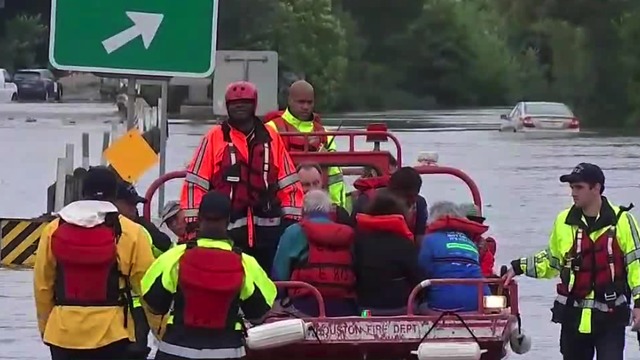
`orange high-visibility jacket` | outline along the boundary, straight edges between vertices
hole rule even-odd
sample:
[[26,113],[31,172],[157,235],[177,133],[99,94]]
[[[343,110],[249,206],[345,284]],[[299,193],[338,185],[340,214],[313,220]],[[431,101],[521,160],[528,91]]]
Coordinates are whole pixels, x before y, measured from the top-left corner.
[[230,219],[229,230],[245,227],[254,228],[279,226],[282,217],[298,220],[301,215],[303,191],[298,179],[294,164],[285,148],[283,141],[275,129],[265,125],[257,118],[254,132],[249,137],[226,123],[214,126],[204,137],[187,169],[187,175],[182,189],[181,204],[188,222],[195,221],[202,196],[210,190],[216,190],[229,195],[232,201],[232,213]]

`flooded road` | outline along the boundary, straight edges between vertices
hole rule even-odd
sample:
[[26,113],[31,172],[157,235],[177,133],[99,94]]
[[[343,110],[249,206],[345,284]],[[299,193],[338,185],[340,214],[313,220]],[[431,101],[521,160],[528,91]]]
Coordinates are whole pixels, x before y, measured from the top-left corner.
[[[410,131],[404,129],[396,133],[403,146],[404,165],[413,164],[421,151],[438,151],[440,164],[457,167],[465,171],[476,181],[482,192],[485,215],[491,228],[490,232],[498,241],[497,264],[507,263],[513,258],[532,253],[546,246],[547,237],[557,212],[571,205],[569,189],[558,181],[559,175],[566,173],[581,161],[598,163],[606,173],[606,195],[616,203],[640,202],[640,186],[637,175],[640,164],[640,139],[636,137],[614,137],[589,134],[562,136],[536,136],[488,131]],[[55,174],[55,158],[64,155],[64,142],[76,143],[76,164],[80,163],[79,147],[82,132],[90,132],[93,163],[98,162],[102,131],[110,129],[100,121],[79,121],[72,125],[53,120],[31,122],[4,119],[0,117],[0,217],[30,217],[42,214],[46,206],[46,187],[53,182]],[[41,344],[35,321],[30,271],[0,270],[0,349],[0,359],[47,359],[47,348]],[[533,338],[533,351],[523,356],[511,355],[512,359],[560,358],[558,351],[559,326],[550,323],[550,307],[553,301],[555,281],[524,279],[520,280],[521,307],[524,328]],[[181,169],[190,158],[206,126],[181,123],[170,126],[167,169]],[[425,176],[423,194],[432,203],[439,200],[469,201],[469,192],[460,180],[444,176]],[[422,113],[424,120],[437,116],[438,122],[454,128],[467,128],[498,123],[499,110],[474,112],[470,111],[449,113]],[[628,333],[627,359],[640,359],[636,334]],[[158,170],[154,168],[137,185],[143,191],[157,175]],[[167,185],[167,199],[177,197],[180,183],[172,182]],[[401,120],[405,113],[389,114]],[[420,114],[412,112],[411,117],[420,118]],[[346,143],[337,141],[339,148]]]

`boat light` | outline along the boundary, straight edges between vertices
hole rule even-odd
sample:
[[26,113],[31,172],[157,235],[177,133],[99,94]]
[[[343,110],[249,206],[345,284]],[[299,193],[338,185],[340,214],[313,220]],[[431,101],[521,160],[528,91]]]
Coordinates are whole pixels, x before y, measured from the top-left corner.
[[507,307],[507,300],[505,296],[491,295],[489,296],[484,296],[483,299],[483,305],[486,310],[499,310],[503,309]]

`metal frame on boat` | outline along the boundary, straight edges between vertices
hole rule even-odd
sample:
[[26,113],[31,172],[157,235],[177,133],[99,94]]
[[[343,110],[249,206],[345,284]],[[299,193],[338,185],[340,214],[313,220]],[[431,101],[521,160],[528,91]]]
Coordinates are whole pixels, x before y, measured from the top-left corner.
[[[307,283],[288,281],[275,283],[280,288],[303,287],[309,289],[316,298],[319,305],[319,316],[315,318],[302,318],[312,325],[304,340],[295,344],[265,350],[249,351],[248,358],[264,360],[288,358],[292,360],[303,359],[403,359],[416,358],[412,353],[423,343],[449,343],[454,344],[476,342],[483,351],[482,360],[495,360],[504,358],[507,353],[507,345],[519,326],[518,287],[514,281],[505,289],[500,279],[433,279],[424,281],[413,290],[407,301],[407,313],[399,316],[347,317],[326,317],[323,297],[317,289]],[[345,175],[357,175],[362,173],[361,167],[372,167],[381,175],[388,175],[391,152],[380,150],[380,143],[391,139],[395,146],[398,166],[402,166],[402,154],[399,140],[394,135],[384,131],[330,131],[323,135],[348,138],[348,151],[317,152],[303,151],[290,153],[294,163],[309,162],[319,163],[321,167],[341,166]],[[419,293],[430,286],[444,284],[477,285],[480,308],[474,312],[414,314],[414,301]],[[468,186],[475,204],[482,210],[482,201],[478,187],[472,179],[460,169],[437,165],[421,165],[413,167],[421,174],[445,174],[459,178]],[[168,180],[184,178],[187,171],[173,171],[152,182],[145,195],[148,201],[144,206],[143,215],[149,220],[151,213],[151,201],[158,188]],[[508,299],[504,307],[488,309],[485,305],[486,298],[481,290],[485,284],[497,285],[499,294],[505,293]],[[367,143],[374,143],[374,149],[360,150],[355,147],[357,137],[365,137]],[[267,323],[291,318],[292,314],[274,313],[266,318]],[[281,133],[283,137],[300,136],[300,133]],[[303,134],[307,137],[315,134]]]

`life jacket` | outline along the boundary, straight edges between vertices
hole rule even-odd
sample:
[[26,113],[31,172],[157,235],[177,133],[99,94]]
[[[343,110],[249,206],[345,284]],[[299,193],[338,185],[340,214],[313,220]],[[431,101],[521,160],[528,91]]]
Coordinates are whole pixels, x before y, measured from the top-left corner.
[[275,187],[278,180],[278,170],[271,158],[274,156],[269,142],[258,142],[250,145],[248,160],[236,149],[236,145],[232,141],[229,133],[230,129],[223,124],[222,129],[224,133],[223,137],[226,143],[222,151],[219,168],[223,171],[216,172],[211,179],[211,188],[218,192],[228,195],[231,200],[232,212],[246,212],[247,208],[258,207],[268,212],[277,211],[278,206]]
[[198,246],[196,241],[189,241],[185,252],[179,261],[178,274],[179,290],[182,294],[183,301],[176,302],[174,309],[176,316],[185,326],[208,329],[227,329],[231,324],[235,325],[235,319],[229,319],[230,314],[238,313],[231,308],[238,306],[237,301],[245,276],[242,260],[242,252],[236,248],[231,251],[220,249]]
[[427,234],[435,232],[460,232],[466,235],[471,242],[473,242],[478,250],[478,259],[474,259],[465,257],[452,257],[448,256],[444,257],[436,257],[432,260],[436,262],[444,262],[448,263],[453,262],[457,262],[468,263],[476,265],[480,265],[479,261],[482,257],[478,248],[478,244],[474,240],[482,236],[489,228],[487,225],[482,224],[463,218],[449,216],[445,216],[429,224],[426,230]]
[[265,124],[281,116],[285,112],[282,110],[276,110],[266,113],[263,117],[263,123],[265,123]]
[[388,186],[390,179],[390,175],[385,175],[383,176],[379,176],[367,178],[360,178],[354,181],[353,186],[360,193],[357,195],[364,194],[371,198],[377,189],[384,188]]
[[[482,250],[483,251],[487,251],[491,253],[492,255],[496,255],[497,249],[497,245],[496,241],[492,236],[491,238],[490,236],[483,239],[485,245]],[[482,252],[481,251],[481,256],[482,254]]]
[[[387,187],[390,179],[390,175],[386,175],[384,176],[380,176],[368,178],[361,178],[356,180],[353,185],[360,193],[355,196],[353,202],[362,194],[365,194],[370,202],[375,195],[377,190]],[[418,226],[417,221],[417,205],[414,203],[407,213],[405,217],[406,222],[413,233]]]
[[[128,277],[122,274],[119,269],[117,254],[117,245],[122,232],[117,213],[113,213],[113,218],[110,213],[102,224],[89,228],[82,227],[65,221],[59,217],[59,223],[51,238],[51,250],[56,262],[56,273],[54,283],[54,304],[62,306],[123,306],[127,310],[131,304],[131,297]],[[120,282],[121,277],[125,279],[125,287],[121,289]]]
[[[316,287],[325,298],[343,299],[348,298],[355,298],[355,289],[356,281],[353,266],[352,246],[354,242],[354,231],[349,226],[335,223],[320,223],[303,220],[299,223],[307,239],[309,248],[308,256],[306,260],[298,264],[294,265],[291,280],[306,282]],[[289,296],[293,298],[311,295],[309,291],[304,289],[294,289],[289,291]]]
[[[591,291],[595,291],[595,299],[607,303],[610,310],[615,307],[615,303],[619,296],[627,293],[627,281],[624,252],[622,251],[616,238],[616,231],[615,226],[611,226],[594,241],[590,237],[581,227],[577,229],[573,245],[568,254],[569,258],[561,272],[561,281],[557,286],[557,293],[573,300],[583,300]],[[569,280],[571,272],[575,276],[573,286],[569,287]]]
[[357,229],[366,232],[386,232],[395,234],[405,238],[413,243],[415,239],[413,234],[410,230],[403,215],[398,214],[396,215],[370,215],[362,213],[358,213],[356,216]]
[[[324,127],[321,124],[318,116],[314,114],[312,133],[320,135],[300,136],[287,136],[282,138],[289,151],[305,151],[305,146],[308,150],[306,151],[316,152],[324,145],[328,144],[328,139],[326,135],[322,135],[325,131]],[[290,124],[280,116],[272,121],[276,126],[276,128],[279,133],[288,132],[297,132],[303,134],[299,130]]]

